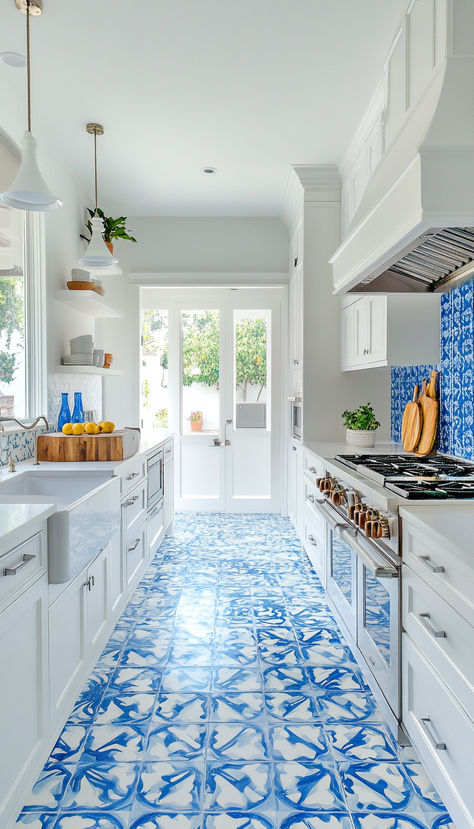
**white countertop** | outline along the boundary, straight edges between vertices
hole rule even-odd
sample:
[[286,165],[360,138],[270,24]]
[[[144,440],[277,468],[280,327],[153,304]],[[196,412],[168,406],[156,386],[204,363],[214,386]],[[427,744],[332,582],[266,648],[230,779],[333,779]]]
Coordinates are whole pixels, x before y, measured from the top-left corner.
[[474,567],[474,503],[470,501],[461,501],[451,502],[443,501],[442,506],[438,503],[432,503],[428,505],[408,504],[400,507],[400,515],[402,519],[408,520],[422,531],[430,535],[435,536],[437,541],[457,555],[462,557],[470,566]]
[[339,443],[325,442],[303,442],[304,447],[321,458],[326,459],[331,459],[340,454],[407,454],[404,450],[401,444],[390,442],[380,442],[376,443],[375,447],[368,448],[351,446],[344,442]]
[[34,533],[39,523],[45,520],[56,511],[56,504],[0,504],[0,555],[3,555]]

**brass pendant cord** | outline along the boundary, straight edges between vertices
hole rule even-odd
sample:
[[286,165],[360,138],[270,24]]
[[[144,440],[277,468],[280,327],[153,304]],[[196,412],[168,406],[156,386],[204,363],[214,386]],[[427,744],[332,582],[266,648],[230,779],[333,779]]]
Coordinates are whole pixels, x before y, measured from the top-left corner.
[[95,176],[95,214],[97,217],[98,203],[98,183],[97,160],[97,131],[94,131],[94,154]]
[[26,5],[26,27],[27,49],[27,110],[28,130],[31,134],[31,83],[30,38],[30,0],[27,0]]

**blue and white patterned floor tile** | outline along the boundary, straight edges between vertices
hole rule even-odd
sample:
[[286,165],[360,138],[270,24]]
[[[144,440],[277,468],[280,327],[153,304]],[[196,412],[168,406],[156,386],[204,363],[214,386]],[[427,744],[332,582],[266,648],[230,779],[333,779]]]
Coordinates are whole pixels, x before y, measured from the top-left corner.
[[166,538],[106,644],[32,792],[26,795],[17,826],[29,829],[455,829],[414,750],[397,746],[381,715],[326,602],[324,592],[286,518],[268,515],[183,514],[177,517],[174,537]]

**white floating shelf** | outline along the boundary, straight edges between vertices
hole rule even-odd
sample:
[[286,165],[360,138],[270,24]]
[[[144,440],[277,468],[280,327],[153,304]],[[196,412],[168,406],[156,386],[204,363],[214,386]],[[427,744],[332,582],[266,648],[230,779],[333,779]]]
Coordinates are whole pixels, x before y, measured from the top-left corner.
[[59,290],[54,294],[57,300],[91,317],[98,318],[119,318],[123,315],[114,309],[106,305],[102,296],[91,290]]
[[73,365],[69,366],[63,365],[59,365],[55,367],[55,373],[84,374],[90,374],[100,376],[120,376],[124,373],[118,370],[108,369],[91,366]]

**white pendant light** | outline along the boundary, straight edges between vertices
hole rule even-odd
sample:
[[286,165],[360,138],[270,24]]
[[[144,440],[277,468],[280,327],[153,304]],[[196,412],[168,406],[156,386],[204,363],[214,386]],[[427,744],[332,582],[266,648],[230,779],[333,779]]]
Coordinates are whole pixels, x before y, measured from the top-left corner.
[[63,202],[52,194],[46,184],[37,165],[36,156],[36,142],[31,131],[31,80],[30,47],[30,14],[40,15],[42,11],[42,0],[15,0],[15,5],[26,14],[27,50],[27,91],[28,127],[24,134],[22,159],[18,173],[14,181],[6,191],[0,194],[0,201],[9,206],[20,210],[45,212],[62,206]]
[[87,134],[94,134],[94,173],[95,195],[95,214],[91,221],[92,228],[91,237],[88,247],[87,253],[79,260],[79,264],[85,267],[94,269],[107,267],[111,265],[118,264],[118,260],[109,250],[103,238],[104,225],[102,220],[97,213],[98,207],[98,183],[97,160],[97,135],[104,135],[104,129],[101,124],[93,123],[89,123],[86,127]]

